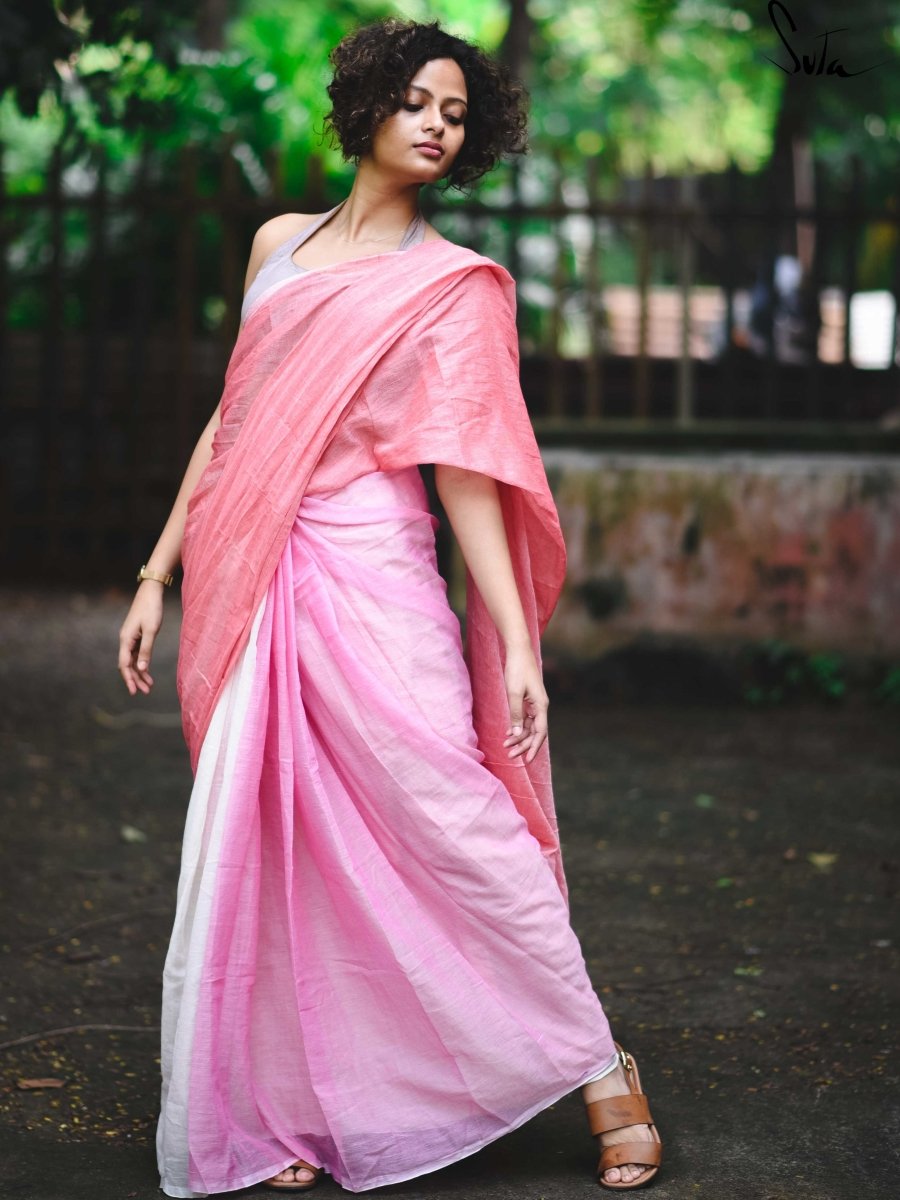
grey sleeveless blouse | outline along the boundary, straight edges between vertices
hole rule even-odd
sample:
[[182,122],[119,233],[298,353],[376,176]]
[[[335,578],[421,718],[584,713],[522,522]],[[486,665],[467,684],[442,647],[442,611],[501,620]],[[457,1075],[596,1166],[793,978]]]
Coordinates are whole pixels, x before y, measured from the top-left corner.
[[[318,217],[309,225],[280,245],[264,260],[244,297],[241,310],[241,319],[243,323],[258,300],[273,287],[302,273],[318,269],[299,266],[292,261],[292,256],[298,247],[346,203],[346,198],[330,210]],[[421,211],[417,211],[405,232],[397,250],[403,250],[424,240],[426,229],[425,219]]]

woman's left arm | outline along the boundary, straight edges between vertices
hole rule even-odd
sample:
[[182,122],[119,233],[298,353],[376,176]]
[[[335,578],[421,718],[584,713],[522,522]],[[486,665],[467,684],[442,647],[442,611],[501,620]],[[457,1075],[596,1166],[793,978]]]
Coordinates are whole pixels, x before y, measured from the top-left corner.
[[435,466],[435,486],[468,568],[505,647],[504,675],[510,711],[511,725],[503,745],[512,747],[508,752],[510,757],[527,751],[525,762],[531,762],[547,736],[548,699],[532,646],[513,570],[496,481],[490,476],[437,462]]

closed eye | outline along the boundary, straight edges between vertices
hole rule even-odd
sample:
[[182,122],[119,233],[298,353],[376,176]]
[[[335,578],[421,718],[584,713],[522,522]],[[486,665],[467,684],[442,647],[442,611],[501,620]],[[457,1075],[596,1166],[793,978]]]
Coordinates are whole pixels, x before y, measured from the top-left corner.
[[[464,123],[464,118],[455,117],[448,115],[447,120],[454,125],[460,125]],[[407,103],[402,106],[408,111],[420,111],[423,106]]]

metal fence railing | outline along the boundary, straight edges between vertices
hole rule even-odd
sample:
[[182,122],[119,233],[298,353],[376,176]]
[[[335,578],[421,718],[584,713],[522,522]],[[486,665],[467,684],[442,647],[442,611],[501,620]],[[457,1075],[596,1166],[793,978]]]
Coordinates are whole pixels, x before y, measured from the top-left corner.
[[[560,155],[510,163],[484,198],[456,200],[423,193],[423,209],[445,235],[503,262],[517,279],[523,389],[540,440],[676,446],[763,444],[897,450],[897,300],[900,295],[899,213],[865,205],[866,182],[858,159],[848,181],[822,177],[815,204],[802,206],[732,169],[718,177],[601,182],[595,159],[564,163]],[[285,195],[282,160],[274,155],[247,168],[246,149],[226,140],[223,148],[187,146],[173,158],[146,148],[125,189],[107,163],[67,164],[57,147],[40,194],[12,194],[0,184],[0,371],[6,434],[0,472],[0,548],[16,572],[100,570],[136,559],[161,527],[196,438],[218,399],[237,329],[247,254],[256,227],[277,212],[319,212],[332,204],[315,157],[304,196]]]

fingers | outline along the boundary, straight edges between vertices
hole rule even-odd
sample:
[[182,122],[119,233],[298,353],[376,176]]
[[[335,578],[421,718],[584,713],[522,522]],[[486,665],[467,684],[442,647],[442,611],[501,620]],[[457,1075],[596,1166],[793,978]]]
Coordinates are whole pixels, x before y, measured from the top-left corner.
[[134,695],[137,689],[131,664],[132,656],[133,638],[123,629],[120,633],[118,663],[118,669],[131,695]]
[[137,666],[138,670],[144,673],[149,680],[148,671],[153,642],[153,637],[146,632],[142,639],[138,655]]
[[[503,743],[504,747],[513,742],[520,742],[529,735],[530,731],[525,729],[523,712],[524,706],[524,690],[514,687],[508,687],[507,693],[510,710],[510,725],[507,729],[507,736]],[[510,751],[510,757],[515,751]]]
[[525,762],[529,763],[533,761],[548,734],[548,724],[547,713],[549,702],[545,695],[540,701],[528,700],[524,702],[534,711],[523,718],[516,715],[515,702],[511,704],[512,714],[511,723],[507,730],[507,736],[502,743],[504,747],[511,747],[508,751],[508,758],[514,758],[525,753]]
[[524,653],[510,651],[507,656],[504,671],[510,719],[503,745],[507,750],[508,758],[513,759],[524,753],[526,763],[531,763],[547,738],[547,711],[549,702],[541,677],[540,670],[531,651]]
[[148,695],[154,682],[149,670],[156,635],[161,627],[163,618],[162,588],[157,585],[142,583],[137,592],[134,602],[120,628],[119,639],[118,669],[132,697],[139,691]]
[[536,756],[547,736],[546,722],[542,729],[535,728],[524,733],[518,744],[508,751],[508,757],[513,758],[525,754],[524,762],[531,763]]
[[[149,670],[154,637],[151,633],[136,631],[124,627],[120,633],[120,645],[118,659],[118,668],[131,695],[135,695],[138,690],[148,695],[154,682]],[[139,647],[135,654],[135,645]]]

